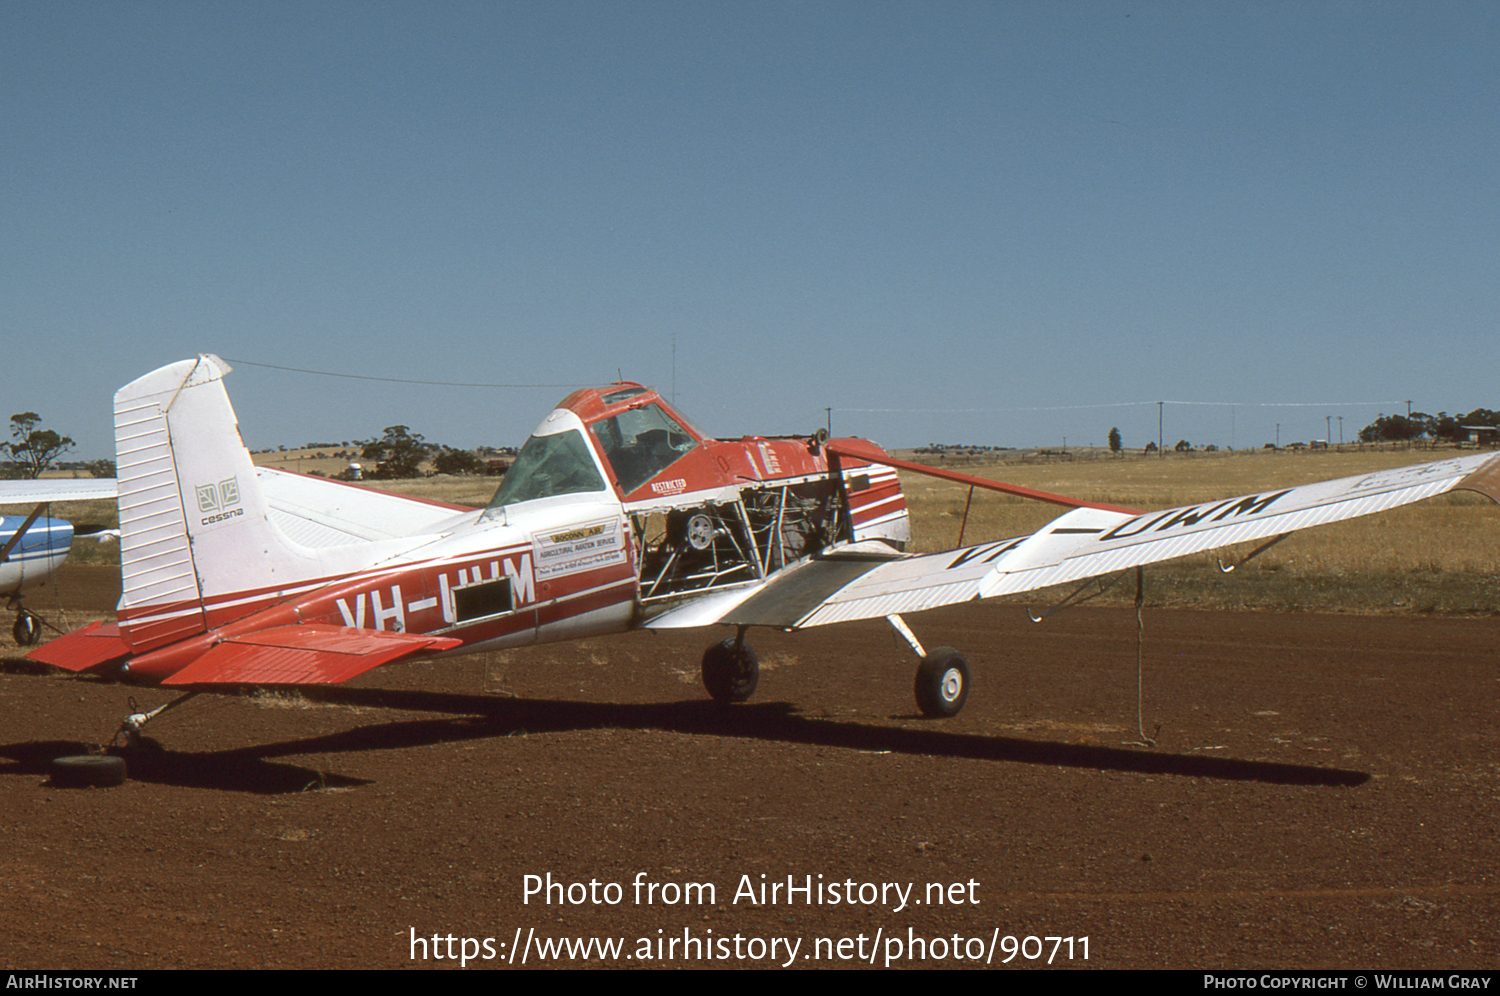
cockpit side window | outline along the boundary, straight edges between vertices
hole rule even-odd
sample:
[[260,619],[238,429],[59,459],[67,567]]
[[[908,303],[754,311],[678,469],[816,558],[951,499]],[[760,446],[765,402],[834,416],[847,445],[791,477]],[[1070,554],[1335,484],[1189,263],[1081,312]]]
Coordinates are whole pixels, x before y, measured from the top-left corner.
[[628,495],[696,447],[698,442],[676,421],[654,403],[626,410],[616,416],[593,423],[591,428],[616,475],[622,492]]
[[488,506],[492,509],[535,499],[568,494],[604,491],[608,488],[600,475],[581,432],[570,430],[550,435],[529,437]]

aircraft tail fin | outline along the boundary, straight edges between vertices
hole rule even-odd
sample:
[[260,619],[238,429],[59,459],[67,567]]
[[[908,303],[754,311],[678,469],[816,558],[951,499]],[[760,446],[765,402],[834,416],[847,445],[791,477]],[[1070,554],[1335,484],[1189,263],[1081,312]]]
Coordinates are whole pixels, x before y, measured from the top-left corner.
[[121,538],[122,594],[118,615],[122,638],[137,653],[206,630],[205,599],[215,594],[274,586],[278,569],[290,568],[296,557],[270,525],[251,459],[239,435],[236,418],[221,380],[231,368],[216,356],[205,355],[163,367],[121,388],[114,397]]
[[121,537],[122,593],[118,615],[121,637],[135,655],[201,633],[253,611],[292,586],[343,575],[401,555],[439,534],[465,508],[370,491],[326,480],[255,467],[243,441],[222,379],[232,368],[217,356],[205,354],[163,367],[121,388],[114,397]]

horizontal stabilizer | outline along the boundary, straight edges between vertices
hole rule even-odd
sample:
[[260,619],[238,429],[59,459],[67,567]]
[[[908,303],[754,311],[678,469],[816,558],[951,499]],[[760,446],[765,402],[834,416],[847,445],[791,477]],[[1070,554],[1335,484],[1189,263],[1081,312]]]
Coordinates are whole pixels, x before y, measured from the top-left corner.
[[73,671],[83,671],[104,663],[127,656],[132,651],[121,637],[117,624],[95,622],[82,629],[63,635],[27,653],[29,659]]
[[163,685],[237,684],[337,684],[390,661],[430,651],[445,650],[461,645],[461,640],[384,631],[313,624],[280,627],[224,640],[165,681]]

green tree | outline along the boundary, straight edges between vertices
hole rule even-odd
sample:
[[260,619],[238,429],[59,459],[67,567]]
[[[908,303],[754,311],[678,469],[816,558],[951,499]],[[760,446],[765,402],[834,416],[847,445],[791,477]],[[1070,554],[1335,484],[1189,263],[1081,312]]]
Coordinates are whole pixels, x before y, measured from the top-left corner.
[[1468,435],[1464,427],[1483,427],[1500,428],[1500,413],[1486,409],[1479,408],[1461,416],[1449,417],[1442,412],[1437,419],[1428,419],[1428,434],[1436,438],[1452,442],[1456,442],[1466,439]]
[[1433,420],[1428,416],[1417,413],[1412,419],[1399,415],[1386,416],[1382,414],[1372,423],[1361,430],[1358,436],[1359,442],[1405,441],[1420,438],[1428,433],[1429,424],[1453,421],[1447,418],[1446,413],[1440,413],[1438,420]]
[[1110,451],[1117,454],[1121,452],[1123,446],[1121,433],[1117,427],[1112,427],[1108,434],[1107,438]]
[[57,456],[74,446],[74,441],[69,437],[62,436],[53,430],[40,428],[41,417],[36,412],[22,412],[10,417],[12,442],[0,445],[19,466],[23,476],[33,479],[38,478]]
[[421,435],[411,433],[406,425],[387,426],[383,438],[364,442],[361,454],[364,459],[377,461],[377,467],[371,477],[378,479],[391,479],[412,478],[420,476],[420,464],[427,454],[428,448]]
[[463,450],[445,447],[433,460],[433,470],[438,473],[459,475],[484,473],[485,465],[473,451]]

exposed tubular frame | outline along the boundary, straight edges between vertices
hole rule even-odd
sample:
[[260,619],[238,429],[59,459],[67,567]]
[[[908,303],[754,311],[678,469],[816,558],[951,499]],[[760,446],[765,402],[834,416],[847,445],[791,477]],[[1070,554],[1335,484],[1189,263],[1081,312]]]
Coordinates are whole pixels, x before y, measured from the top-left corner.
[[[643,509],[630,514],[637,535],[644,537],[646,520],[653,512],[707,515],[715,525],[715,538],[708,548],[695,552],[706,556],[707,564],[684,567],[683,560],[691,554],[682,539],[669,533],[650,546],[642,539],[638,552],[642,603],[648,603],[766,578],[799,558],[787,559],[788,526],[791,521],[805,526],[808,541],[801,553],[804,557],[825,548],[840,522],[841,488],[825,477],[742,490],[736,500],[678,509]],[[827,493],[797,495],[797,487],[827,482]],[[771,499],[764,504],[746,505],[747,493]],[[654,567],[654,560],[669,548],[659,568]]]

